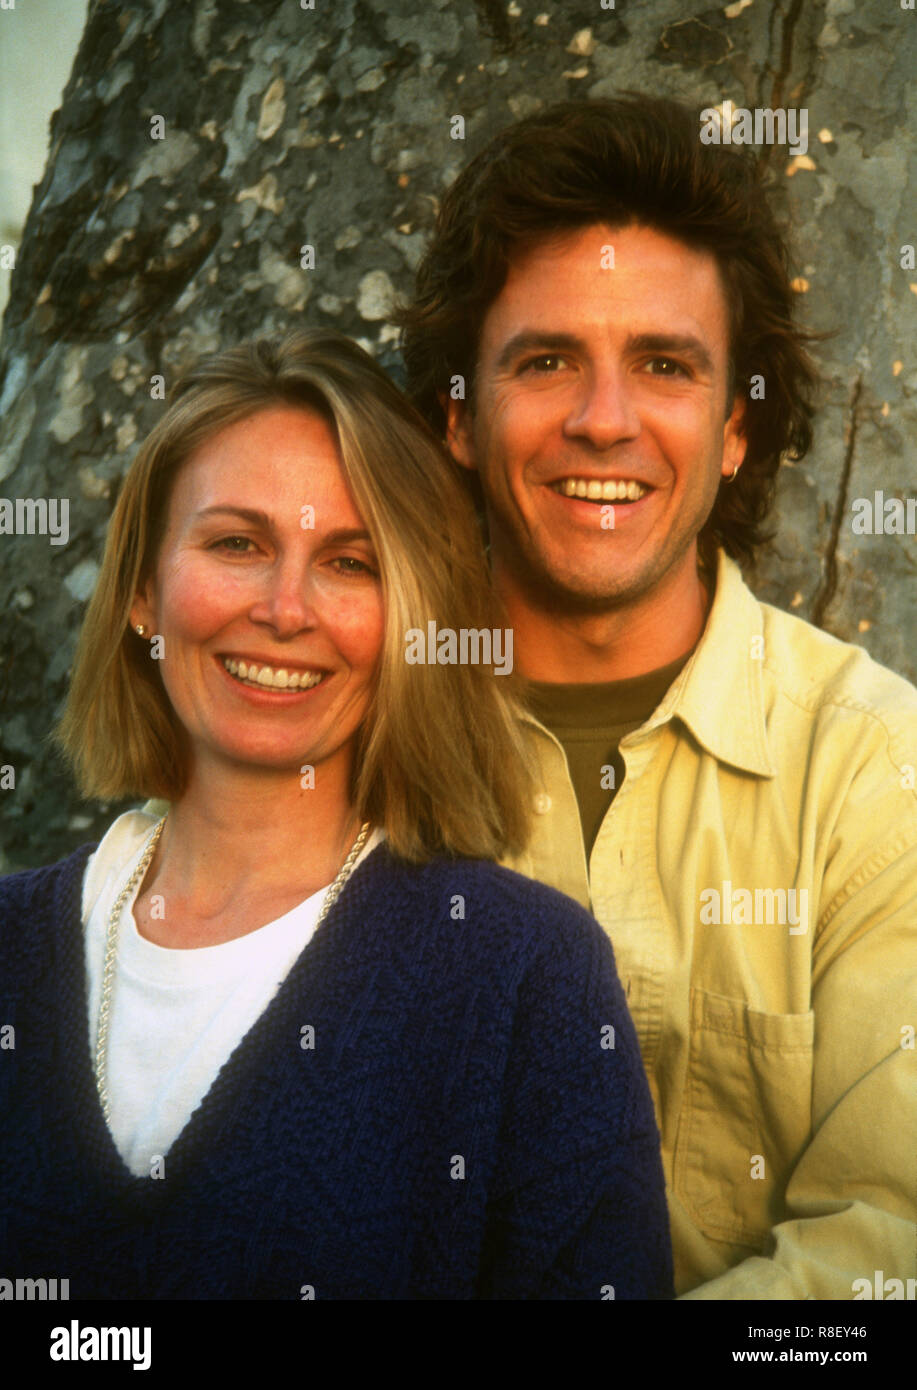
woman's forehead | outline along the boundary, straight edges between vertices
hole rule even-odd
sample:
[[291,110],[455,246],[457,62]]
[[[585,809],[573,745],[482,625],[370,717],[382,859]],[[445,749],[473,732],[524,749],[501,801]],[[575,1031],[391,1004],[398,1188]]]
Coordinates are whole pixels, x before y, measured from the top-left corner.
[[281,406],[262,410],[224,427],[198,445],[179,468],[169,496],[166,532],[171,534],[233,514],[253,524],[298,527],[304,530],[363,529],[363,521],[346,477],[335,430],[318,412],[305,408]]

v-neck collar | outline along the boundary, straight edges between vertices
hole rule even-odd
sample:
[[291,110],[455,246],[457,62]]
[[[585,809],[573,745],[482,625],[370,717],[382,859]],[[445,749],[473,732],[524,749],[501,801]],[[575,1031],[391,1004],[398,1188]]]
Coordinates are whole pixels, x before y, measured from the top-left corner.
[[[53,970],[61,981],[74,981],[73,991],[63,987],[55,992],[62,1083],[77,1147],[74,1158],[88,1169],[87,1179],[118,1188],[125,1198],[152,1203],[175,1189],[176,1182],[213,1147],[214,1132],[236,1095],[255,1083],[273,1038],[282,1036],[285,1015],[293,1027],[302,1013],[308,990],[307,965],[321,971],[321,962],[347,918],[353,884],[363,877],[366,866],[388,850],[384,839],[357,865],[326,918],[302,949],[273,998],[225,1059],[211,1085],[164,1156],[164,1180],[133,1174],[120,1154],[102,1109],[95,1078],[95,1067],[89,1039],[88,996],[81,889],[87,861],[95,845],[81,847],[62,867],[68,871],[56,884],[54,908],[58,926]],[[66,1000],[78,999],[76,1009],[66,1008]]]

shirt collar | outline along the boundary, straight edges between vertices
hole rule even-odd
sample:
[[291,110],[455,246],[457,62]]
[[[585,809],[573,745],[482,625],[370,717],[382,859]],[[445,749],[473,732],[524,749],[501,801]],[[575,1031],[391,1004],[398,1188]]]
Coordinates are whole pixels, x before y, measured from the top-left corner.
[[716,589],[705,628],[692,656],[641,731],[650,730],[677,715],[710,755],[739,769],[769,777],[777,775],[767,738],[763,681],[765,659],[763,614],[761,606],[744,582],[738,565],[720,549],[717,553]]
[[[630,744],[677,715],[706,751],[719,760],[744,771],[768,777],[777,775],[769,749],[764,707],[763,670],[765,658],[762,608],[744,582],[738,565],[720,549],[717,553],[716,588],[702,636],[687,663],[649,719],[621,743]],[[526,722],[548,733],[534,716],[526,712]]]

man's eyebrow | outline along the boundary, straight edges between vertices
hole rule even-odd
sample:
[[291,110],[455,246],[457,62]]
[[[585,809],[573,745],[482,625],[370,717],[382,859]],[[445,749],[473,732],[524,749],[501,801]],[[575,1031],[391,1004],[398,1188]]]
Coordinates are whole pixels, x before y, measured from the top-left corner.
[[[713,358],[701,339],[691,334],[665,333],[646,333],[629,336],[625,349],[631,353],[653,352],[658,353],[676,353],[689,357],[703,370],[712,374],[714,370]],[[502,348],[496,363],[497,370],[505,369],[521,354],[536,350],[544,354],[583,350],[586,340],[572,333],[546,333],[526,328],[513,335]]]
[[712,374],[714,370],[713,359],[708,349],[701,339],[691,334],[658,333],[632,335],[627,342],[628,351],[637,353],[650,352],[662,354],[675,353],[692,358],[700,368]]
[[496,369],[503,369],[522,353],[537,349],[546,354],[579,349],[583,348],[583,340],[578,336],[567,333],[548,333],[528,329],[517,332],[503,346],[496,362]]

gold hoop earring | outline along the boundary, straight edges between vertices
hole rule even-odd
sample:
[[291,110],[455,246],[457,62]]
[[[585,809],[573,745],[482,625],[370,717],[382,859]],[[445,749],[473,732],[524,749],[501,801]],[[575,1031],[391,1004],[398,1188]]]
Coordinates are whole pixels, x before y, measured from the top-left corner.
[[734,468],[732,475],[728,478],[724,479],[725,484],[730,484],[735,481],[740,465],[737,464]]

